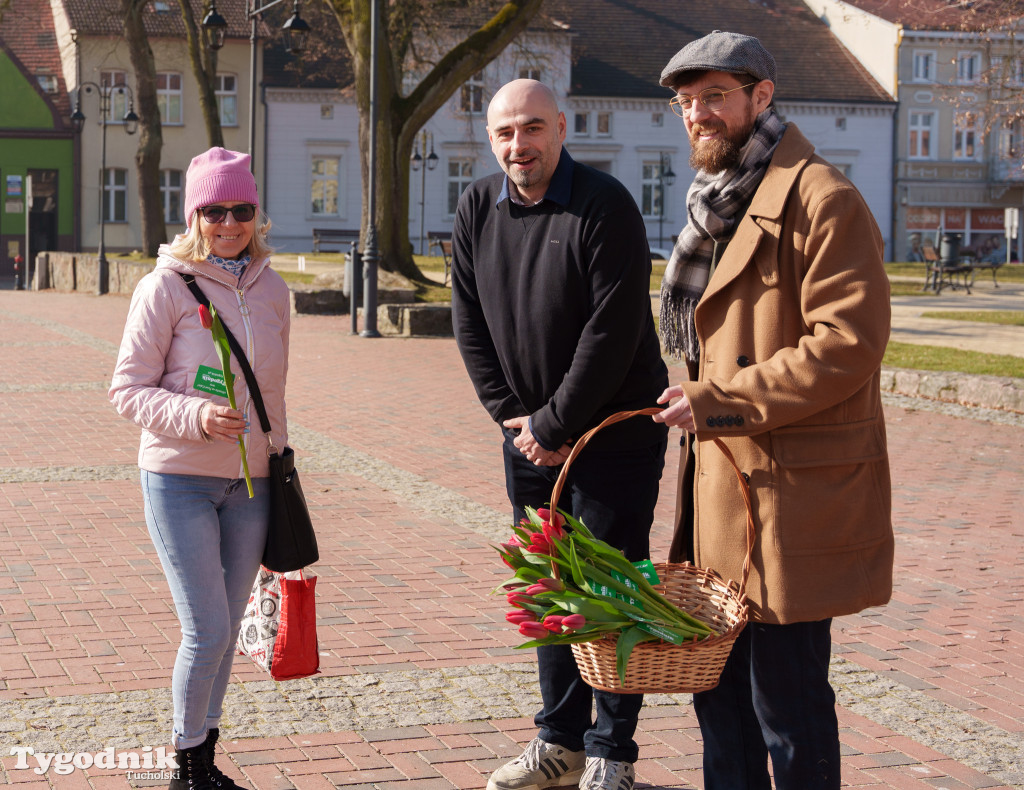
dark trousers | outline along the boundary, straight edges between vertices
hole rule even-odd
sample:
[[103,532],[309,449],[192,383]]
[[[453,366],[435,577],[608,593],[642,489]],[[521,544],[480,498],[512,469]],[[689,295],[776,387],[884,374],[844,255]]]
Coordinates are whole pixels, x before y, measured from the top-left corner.
[[[588,447],[574,461],[558,505],[584,523],[597,537],[621,549],[631,561],[649,558],[649,537],[663,469],[666,440],[637,450],[601,450]],[[543,707],[534,719],[542,739],[574,751],[584,750],[590,756],[635,763],[639,749],[633,739],[643,696],[595,691],[582,680],[569,645],[538,647],[538,668]],[[504,455],[507,490],[517,524],[525,515],[525,506],[542,507],[549,503],[560,467],[536,467],[513,444],[517,432],[505,430]],[[592,717],[596,703],[596,722]]]
[[837,790],[840,786],[840,750],[834,693],[828,681],[831,619],[782,625],[750,623],[736,640],[717,688],[693,695],[693,703],[704,740],[704,790],[772,790],[767,764],[770,755],[776,790]]

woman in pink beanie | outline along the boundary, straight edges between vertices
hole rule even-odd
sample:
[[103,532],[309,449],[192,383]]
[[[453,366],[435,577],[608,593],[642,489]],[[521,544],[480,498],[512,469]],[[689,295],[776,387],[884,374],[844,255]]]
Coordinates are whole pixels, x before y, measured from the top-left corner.
[[[155,270],[142,279],[134,292],[109,395],[118,412],[142,428],[139,462],[146,520],[181,622],[182,638],[171,679],[174,710],[172,737],[179,767],[169,787],[196,790],[240,787],[214,766],[214,752],[241,619],[259,568],[266,537],[269,505],[267,446],[285,447],[287,438],[284,400],[290,325],[290,298],[286,283],[270,266],[267,233],[271,223],[262,213],[248,155],[215,147],[193,159],[186,177],[186,233],[161,246]],[[204,327],[189,282],[200,289],[244,349],[261,391],[272,429],[269,435],[248,427],[260,425],[241,369],[232,358],[237,411],[229,407],[224,388],[209,385],[210,373],[221,369],[210,330]],[[237,442],[242,435],[255,496],[249,498]]]

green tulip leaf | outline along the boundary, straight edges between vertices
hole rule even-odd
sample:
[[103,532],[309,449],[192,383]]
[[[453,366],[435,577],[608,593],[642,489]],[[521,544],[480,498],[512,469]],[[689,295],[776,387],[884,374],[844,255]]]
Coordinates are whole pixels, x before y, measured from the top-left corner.
[[625,677],[629,658],[635,645],[658,638],[643,631],[635,625],[623,630],[619,635],[616,646],[616,668],[620,683],[625,684]]

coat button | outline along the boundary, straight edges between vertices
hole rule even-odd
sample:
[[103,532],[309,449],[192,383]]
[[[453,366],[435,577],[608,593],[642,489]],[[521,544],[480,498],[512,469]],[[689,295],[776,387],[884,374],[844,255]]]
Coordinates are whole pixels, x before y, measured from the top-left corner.
[[735,418],[735,422],[736,426],[742,426],[744,423],[744,419],[741,414]]
[[710,416],[706,419],[706,423],[708,427],[715,427],[715,418]]
[[742,476],[744,480],[748,485],[750,481],[750,479],[749,474],[745,473],[741,473]]
[[736,418],[732,415],[727,415],[725,419],[726,425],[730,427],[734,425]]
[[749,358],[745,355],[740,355],[736,361],[738,366],[743,367],[749,366],[750,362]]
[[721,427],[725,425],[725,418],[720,415],[715,418],[715,420],[716,426]]

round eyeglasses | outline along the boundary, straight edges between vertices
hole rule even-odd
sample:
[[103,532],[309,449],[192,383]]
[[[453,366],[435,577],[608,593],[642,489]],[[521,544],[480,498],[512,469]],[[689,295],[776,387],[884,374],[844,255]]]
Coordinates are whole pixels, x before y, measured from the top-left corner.
[[698,100],[709,112],[717,112],[723,108],[728,94],[756,84],[758,83],[754,82],[724,91],[719,88],[707,88],[695,96],[689,96],[681,94],[672,98],[669,103],[673,113],[680,117],[684,117],[692,108],[694,101]]
[[205,220],[210,223],[215,224],[223,222],[229,212],[233,215],[235,220],[240,223],[251,221],[255,216],[256,212],[256,208],[253,204],[241,203],[229,208],[217,205],[206,206],[199,209],[202,213]]

